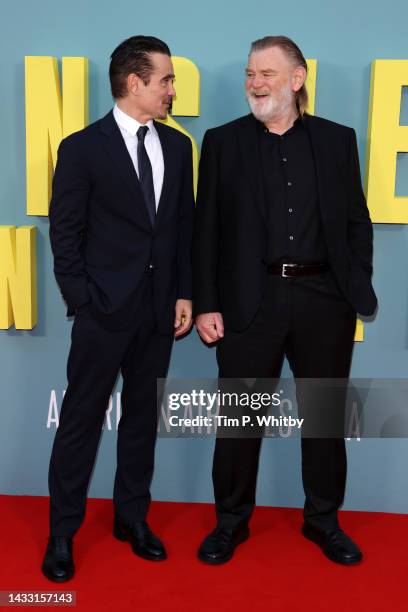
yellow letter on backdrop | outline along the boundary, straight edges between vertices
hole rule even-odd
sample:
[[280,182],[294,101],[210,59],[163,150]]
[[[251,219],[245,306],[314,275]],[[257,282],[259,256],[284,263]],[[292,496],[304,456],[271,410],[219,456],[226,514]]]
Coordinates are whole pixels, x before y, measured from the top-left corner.
[[307,75],[306,86],[308,94],[308,105],[307,112],[312,115],[314,114],[315,110],[316,85],[317,73],[317,60],[313,59],[307,59],[308,73]]
[[57,59],[52,57],[26,56],[25,61],[26,118],[26,154],[27,176],[27,215],[48,215],[52,177],[56,162],[58,146],[62,138],[85,127],[88,121],[88,59],[82,57],[62,58],[62,74],[63,88],[61,93]]
[[397,152],[408,152],[408,126],[399,126],[402,87],[408,85],[408,60],[375,60],[372,64],[368,135],[366,184],[367,200],[373,222],[380,223],[408,223],[408,197],[395,197],[396,172]]
[[36,227],[28,227],[0,226],[0,329],[8,329],[14,322],[16,329],[31,329],[37,324],[37,298],[36,275]]

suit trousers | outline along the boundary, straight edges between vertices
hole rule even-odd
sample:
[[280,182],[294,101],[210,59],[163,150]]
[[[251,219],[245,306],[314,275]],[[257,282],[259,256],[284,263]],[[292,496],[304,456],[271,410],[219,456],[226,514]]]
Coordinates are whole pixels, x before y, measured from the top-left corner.
[[113,331],[103,328],[92,314],[92,309],[87,306],[81,307],[75,316],[72,331],[72,340],[67,367],[68,385],[61,408],[60,421],[54,441],[49,468],[50,514],[50,535],[72,536],[80,525],[84,517],[88,485],[94,464],[110,394],[120,371],[123,377],[122,400],[122,411],[117,434],[117,464],[113,497],[115,515],[130,525],[145,519],[150,501],[150,486],[154,463],[154,451],[157,427],[157,378],[166,377],[174,336],[158,333],[154,315],[151,273],[146,273],[139,310],[135,315],[134,322],[125,329]]
[[[348,378],[350,369],[356,321],[356,313],[340,292],[330,272],[316,275],[288,279],[270,275],[266,279],[266,285],[260,306],[254,319],[247,329],[241,332],[235,332],[227,329],[217,348],[217,357],[220,378],[265,378],[279,379],[284,357],[288,359],[294,378]],[[255,503],[256,483],[262,437],[229,437],[217,437],[213,462],[213,479],[218,525],[234,529],[249,522]],[[344,498],[347,465],[344,437],[301,437],[303,487],[305,494],[304,519],[320,530],[338,527],[337,511]],[[299,399],[299,385],[297,385],[298,403]]]

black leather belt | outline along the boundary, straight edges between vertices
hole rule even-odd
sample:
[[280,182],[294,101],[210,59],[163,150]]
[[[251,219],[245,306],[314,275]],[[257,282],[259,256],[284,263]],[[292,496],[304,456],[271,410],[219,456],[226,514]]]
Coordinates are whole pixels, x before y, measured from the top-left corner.
[[311,275],[323,273],[329,270],[329,266],[325,263],[307,264],[287,263],[282,264],[268,264],[266,266],[268,274],[278,275],[282,277],[294,277]]

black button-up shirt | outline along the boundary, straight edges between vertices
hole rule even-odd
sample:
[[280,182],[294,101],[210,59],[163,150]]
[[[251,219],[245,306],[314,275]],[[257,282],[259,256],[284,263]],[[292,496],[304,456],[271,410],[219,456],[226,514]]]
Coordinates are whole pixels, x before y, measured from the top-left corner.
[[315,165],[309,136],[300,116],[291,128],[282,135],[271,132],[259,121],[259,140],[268,224],[267,263],[308,263],[325,262],[327,258],[327,250],[323,235],[318,202]]

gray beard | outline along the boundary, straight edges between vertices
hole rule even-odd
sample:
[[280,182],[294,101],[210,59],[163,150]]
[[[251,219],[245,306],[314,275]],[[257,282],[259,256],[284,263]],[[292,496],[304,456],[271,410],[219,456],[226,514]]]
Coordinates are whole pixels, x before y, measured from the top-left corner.
[[247,94],[247,100],[251,110],[256,119],[264,123],[277,119],[286,114],[288,110],[293,104],[293,94],[292,90],[288,88],[282,92],[279,98],[276,96],[270,96],[266,102],[259,108],[255,98],[248,93]]

